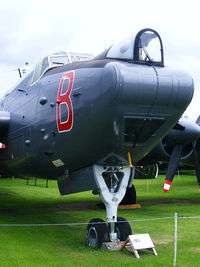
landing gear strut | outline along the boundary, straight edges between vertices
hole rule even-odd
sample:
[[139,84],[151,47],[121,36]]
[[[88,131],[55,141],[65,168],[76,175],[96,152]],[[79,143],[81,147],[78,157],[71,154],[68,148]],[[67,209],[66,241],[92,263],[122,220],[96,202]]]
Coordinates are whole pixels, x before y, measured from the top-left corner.
[[106,222],[100,219],[92,219],[88,225],[87,230],[87,234],[86,236],[88,245],[92,247],[101,247],[102,243],[110,241],[115,242],[120,240],[122,241],[126,239],[131,233],[131,228],[128,222],[123,218],[117,216],[117,209],[119,204],[123,198],[126,192],[128,186],[134,175],[134,167],[129,167],[123,168],[118,166],[114,166],[104,167],[100,165],[94,165],[94,175],[97,186],[99,191],[100,197],[106,208]]

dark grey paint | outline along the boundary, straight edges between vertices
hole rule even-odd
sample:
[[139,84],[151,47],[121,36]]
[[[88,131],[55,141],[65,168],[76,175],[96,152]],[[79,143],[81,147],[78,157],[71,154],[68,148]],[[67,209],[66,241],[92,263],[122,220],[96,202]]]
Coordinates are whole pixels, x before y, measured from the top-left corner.
[[[1,102],[1,110],[10,113],[9,127],[5,133],[1,135],[1,141],[7,145],[7,149],[0,151],[0,168],[3,173],[26,177],[59,178],[67,184],[63,185],[68,187],[66,193],[78,192],[84,190],[88,190],[94,187],[93,175],[88,175],[88,179],[84,185],[83,178],[87,169],[94,164],[122,164],[127,163],[126,156],[130,150],[134,164],[142,159],[168,132],[180,117],[192,99],[193,93],[193,80],[188,74],[173,70],[169,68],[150,65],[142,65],[115,59],[96,59],[92,61],[69,64],[49,71],[37,82],[30,86],[31,74],[7,95]],[[62,75],[72,69],[75,73],[75,78],[71,96],[74,113],[74,124],[70,132],[58,133],[56,122],[56,102],[59,85]],[[63,166],[57,167],[51,162],[59,159],[63,162]],[[139,140],[139,134],[147,134]],[[0,125],[3,121],[3,116],[1,116]],[[134,126],[137,121],[139,128]],[[125,126],[128,121],[129,126]],[[132,137],[134,142],[130,141]]]

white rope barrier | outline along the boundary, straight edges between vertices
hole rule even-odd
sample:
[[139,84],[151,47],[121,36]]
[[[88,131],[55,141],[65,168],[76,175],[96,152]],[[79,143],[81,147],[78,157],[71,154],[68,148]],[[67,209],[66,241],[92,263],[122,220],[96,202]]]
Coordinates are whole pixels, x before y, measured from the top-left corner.
[[14,71],[18,71],[18,68],[14,69],[10,69],[6,70],[0,70],[0,73],[10,72]]
[[[29,224],[0,224],[0,227],[30,227],[37,226],[35,227],[42,226],[72,226],[83,225],[87,225],[90,223],[86,222],[79,222],[75,223],[47,223]],[[175,219],[175,216],[171,217],[163,217],[159,218],[143,219],[131,220],[127,220],[127,222],[138,222],[153,221],[160,220]],[[200,219],[200,216],[186,217],[187,216],[178,217],[177,215],[177,220],[180,219]],[[102,224],[105,222],[95,222],[95,224]],[[124,223],[124,221],[120,221],[117,223]]]
[[[174,248],[173,263],[173,267],[177,266],[176,265],[177,257],[177,243],[178,237],[177,239],[178,225],[178,219],[200,219],[200,216],[193,216],[189,217],[185,216],[181,216],[179,217],[176,212],[173,217],[163,217],[159,218],[143,219],[132,220],[128,220],[128,222],[146,222],[150,221],[163,220],[174,219]],[[76,222],[78,223],[47,223],[41,224],[43,223],[37,224],[0,224],[0,227],[38,227],[57,226],[71,226],[86,225],[90,224],[88,222],[86,223]],[[101,224],[105,222],[103,222],[94,222],[97,224]],[[124,221],[120,221],[117,223],[124,223]]]

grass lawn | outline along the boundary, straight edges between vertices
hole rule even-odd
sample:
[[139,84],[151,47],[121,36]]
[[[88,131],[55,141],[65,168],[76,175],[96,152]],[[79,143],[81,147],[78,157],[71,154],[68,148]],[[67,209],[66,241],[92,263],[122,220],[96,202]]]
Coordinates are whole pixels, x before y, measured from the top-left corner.
[[[86,225],[67,226],[7,227],[0,226],[0,267],[13,266],[33,267],[47,266],[51,267],[56,266],[83,266],[92,267],[121,266],[164,267],[173,266],[174,226],[174,219],[169,219],[165,220],[143,221],[131,222],[133,233],[149,233],[155,245],[158,255],[157,257],[148,251],[140,251],[141,259],[136,259],[133,254],[127,251],[114,252],[103,250],[94,250],[87,247],[85,239]],[[44,180],[38,180],[39,186],[34,186],[26,185],[26,181],[22,179],[0,179],[0,224],[24,224],[47,223],[64,223],[81,222],[86,223],[93,218],[105,218],[105,210],[97,209],[96,205],[99,201],[99,197],[91,195],[91,191],[67,196],[60,196],[57,187],[56,181],[49,181],[49,188],[42,187],[46,184]],[[154,180],[136,180],[135,185],[137,192],[137,198],[142,207],[134,210],[119,210],[118,216],[124,217],[128,220],[134,220],[158,218],[163,217],[173,217],[176,211],[179,217],[184,216],[200,216],[200,192],[197,188],[196,183],[196,177],[190,173],[186,175],[180,175],[179,179],[175,177],[174,182],[169,193],[162,193],[164,175]],[[200,219],[180,219],[178,221],[178,240],[177,263],[177,267],[200,267]]]

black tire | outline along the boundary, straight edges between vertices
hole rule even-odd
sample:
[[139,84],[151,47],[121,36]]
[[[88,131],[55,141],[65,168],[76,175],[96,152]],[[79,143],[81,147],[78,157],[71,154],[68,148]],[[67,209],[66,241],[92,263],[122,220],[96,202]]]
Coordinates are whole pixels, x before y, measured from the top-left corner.
[[127,187],[127,189],[124,197],[120,203],[120,205],[127,205],[136,204],[136,191],[134,185],[130,186],[132,187]]
[[117,219],[117,223],[115,225],[115,229],[117,233],[117,237],[120,241],[124,241],[129,237],[127,236],[132,235],[132,230],[130,225],[127,221],[127,220],[122,217],[118,217]]
[[86,235],[87,245],[90,247],[95,248],[99,248],[101,247],[103,242],[108,242],[109,240],[109,234],[107,225],[104,220],[100,219],[101,218],[91,219],[87,227],[87,231]]

